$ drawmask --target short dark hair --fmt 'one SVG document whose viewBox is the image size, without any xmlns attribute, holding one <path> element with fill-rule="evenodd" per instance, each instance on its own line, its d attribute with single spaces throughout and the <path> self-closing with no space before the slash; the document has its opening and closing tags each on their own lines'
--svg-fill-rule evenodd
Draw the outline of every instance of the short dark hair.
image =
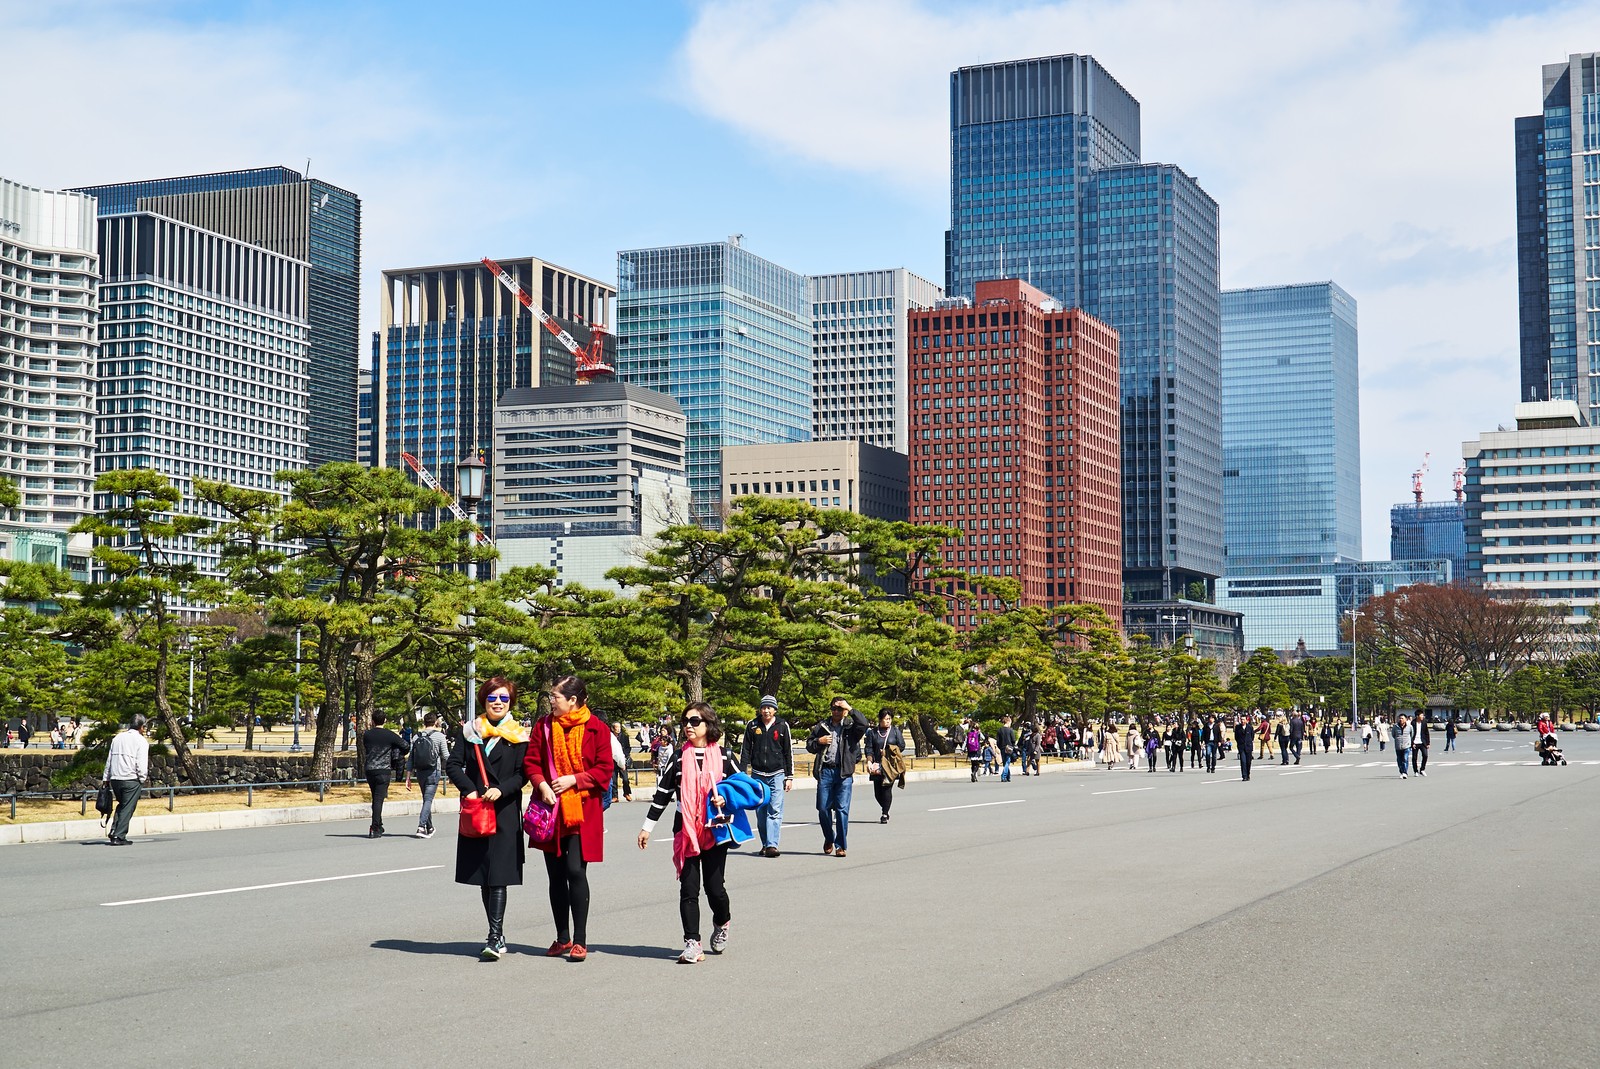
<svg viewBox="0 0 1600 1069">
<path fill-rule="evenodd" d="M 510 698 L 508 705 L 508 711 L 516 706 L 517 694 L 517 688 L 515 683 L 501 676 L 494 676 L 484 681 L 479 687 L 477 693 L 478 705 L 480 709 L 486 708 L 486 697 L 492 692 L 504 687 Z"/>
<path fill-rule="evenodd" d="M 688 705 L 684 711 L 684 717 L 691 713 L 697 714 L 705 721 L 706 742 L 710 745 L 718 744 L 722 736 L 720 721 L 710 705 L 704 702 L 698 702 Z"/>
<path fill-rule="evenodd" d="M 579 677 L 572 675 L 566 675 L 556 680 L 552 685 L 551 690 L 565 697 L 576 701 L 581 705 L 588 705 L 587 686 Z"/>
<path fill-rule="evenodd" d="M 376 709 L 373 714 L 372 719 L 373 726 L 380 726 L 385 723 L 386 717 L 386 713 L 381 709 Z"/>
<path fill-rule="evenodd" d="M 435 726 L 438 721 L 438 714 L 430 711 L 424 714 L 422 723 L 427 727 Z"/>
</svg>

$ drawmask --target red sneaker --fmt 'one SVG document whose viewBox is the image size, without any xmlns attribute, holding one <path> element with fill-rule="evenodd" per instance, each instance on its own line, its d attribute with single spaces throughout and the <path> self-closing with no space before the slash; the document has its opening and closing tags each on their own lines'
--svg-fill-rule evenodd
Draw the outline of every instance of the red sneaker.
<svg viewBox="0 0 1600 1069">
<path fill-rule="evenodd" d="M 570 949 L 567 956 L 569 962 L 581 962 L 586 960 L 587 956 L 587 949 L 580 944 L 570 944 Z"/>
<path fill-rule="evenodd" d="M 569 953 L 575 945 L 571 942 L 562 942 L 558 940 L 553 942 L 547 950 L 545 956 L 550 957 L 560 957 Z"/>
</svg>

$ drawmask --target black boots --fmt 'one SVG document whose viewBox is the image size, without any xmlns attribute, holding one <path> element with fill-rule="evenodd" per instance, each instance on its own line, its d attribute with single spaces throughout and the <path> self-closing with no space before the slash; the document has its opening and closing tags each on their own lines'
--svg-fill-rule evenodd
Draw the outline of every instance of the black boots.
<svg viewBox="0 0 1600 1069">
<path fill-rule="evenodd" d="M 507 951 L 503 933 L 503 922 L 507 899 L 507 888 L 503 886 L 483 886 L 481 890 L 483 903 L 489 925 L 489 930 L 485 945 L 480 954 L 480 959 L 484 961 L 497 961 Z"/>
</svg>

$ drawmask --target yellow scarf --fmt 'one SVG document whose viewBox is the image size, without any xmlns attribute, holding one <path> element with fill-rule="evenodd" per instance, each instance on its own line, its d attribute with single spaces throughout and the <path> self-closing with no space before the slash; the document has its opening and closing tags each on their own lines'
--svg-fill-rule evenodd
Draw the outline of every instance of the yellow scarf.
<svg viewBox="0 0 1600 1069">
<path fill-rule="evenodd" d="M 528 742 L 528 735 L 514 716 L 509 711 L 498 723 L 490 721 L 485 715 L 476 719 L 476 728 L 479 736 L 486 741 L 491 738 L 500 738 L 509 743 L 516 744 Z"/>
<path fill-rule="evenodd" d="M 569 713 L 551 717 L 554 766 L 558 776 L 576 775 L 583 770 L 582 749 L 586 727 L 591 715 L 589 708 L 585 705 Z M 582 826 L 583 820 L 582 794 L 575 788 L 560 794 L 560 816 L 563 835 Z"/>
</svg>

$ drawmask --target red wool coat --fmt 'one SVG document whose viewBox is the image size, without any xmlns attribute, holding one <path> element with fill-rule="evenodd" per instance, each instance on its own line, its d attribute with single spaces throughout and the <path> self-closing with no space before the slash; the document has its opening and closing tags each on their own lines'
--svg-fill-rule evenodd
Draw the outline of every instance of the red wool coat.
<svg viewBox="0 0 1600 1069">
<path fill-rule="evenodd" d="M 577 790 L 581 791 L 584 817 L 581 832 L 581 841 L 585 862 L 599 862 L 604 858 L 604 814 L 601 799 L 610 788 L 614 767 L 610 728 L 598 716 L 591 714 L 585 730 L 581 753 L 582 768 L 577 774 Z M 552 747 L 551 716 L 544 716 L 536 722 L 531 733 L 525 759 L 525 770 L 536 796 L 540 785 L 556 778 Z M 559 841 L 546 851 L 560 854 Z"/>
</svg>

